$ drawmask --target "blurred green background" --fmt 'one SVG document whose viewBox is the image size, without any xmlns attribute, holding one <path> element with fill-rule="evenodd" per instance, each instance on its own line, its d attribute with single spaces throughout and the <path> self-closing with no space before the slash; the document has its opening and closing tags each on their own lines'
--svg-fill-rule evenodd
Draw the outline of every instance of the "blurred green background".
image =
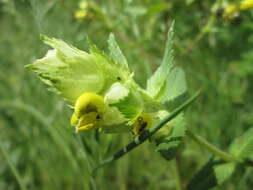
<svg viewBox="0 0 253 190">
<path fill-rule="evenodd" d="M 175 63 L 185 69 L 190 93 L 202 87 L 203 91 L 201 96 L 186 112 L 187 126 L 217 146 L 226 151 L 231 141 L 253 125 L 253 104 L 252 100 L 253 86 L 253 10 L 247 10 L 240 12 L 238 17 L 227 19 L 222 16 L 222 8 L 229 2 L 221 0 L 214 1 L 210 0 L 102 0 L 90 1 L 71 0 L 0 0 L 0 146 L 0 190 L 32 189 L 45 190 L 65 189 L 132 190 L 144 189 L 149 190 L 174 190 L 180 173 L 182 186 L 186 185 L 195 172 L 210 158 L 211 154 L 202 149 L 190 139 L 186 138 L 184 144 L 177 157 L 177 163 L 165 161 L 148 142 L 144 144 L 118 161 L 111 164 L 99 170 L 95 177 L 90 174 L 91 170 L 98 162 L 107 157 L 131 140 L 131 136 L 126 134 L 112 135 L 99 134 L 95 132 L 82 132 L 78 137 L 69 123 L 71 111 L 60 97 L 46 90 L 46 86 L 31 72 L 24 69 L 24 65 L 31 63 L 45 54 L 48 48 L 39 38 L 39 34 L 60 38 L 82 49 L 87 50 L 86 35 L 100 47 L 106 51 L 108 38 L 110 31 L 114 33 L 121 48 L 135 74 L 135 78 L 141 86 L 145 87 L 145 82 L 162 60 L 167 31 L 173 19 L 175 19 Z M 253 170 L 249 168 L 245 169 L 239 167 L 231 178 L 216 190 L 250 190 L 253 186 Z"/>
</svg>

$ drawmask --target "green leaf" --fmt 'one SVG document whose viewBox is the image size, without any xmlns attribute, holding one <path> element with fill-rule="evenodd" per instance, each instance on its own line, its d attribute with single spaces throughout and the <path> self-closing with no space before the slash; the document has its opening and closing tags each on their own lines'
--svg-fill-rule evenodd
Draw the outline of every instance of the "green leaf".
<svg viewBox="0 0 253 190">
<path fill-rule="evenodd" d="M 218 163 L 213 160 L 214 159 L 210 159 L 195 175 L 190 181 L 186 188 L 186 190 L 207 190 L 212 188 L 218 185 L 215 175 L 213 166 Z"/>
<path fill-rule="evenodd" d="M 233 173 L 235 169 L 236 164 L 232 162 L 227 162 L 229 163 L 226 163 L 214 166 L 215 175 L 218 183 L 219 185 L 226 181 Z"/>
<path fill-rule="evenodd" d="M 249 159 L 249 160 L 253 161 L 253 128 L 250 128 L 241 136 L 235 139 L 233 143 L 231 145 L 229 150 L 230 150 L 229 152 L 235 156 L 240 160 L 245 160 Z"/>
<path fill-rule="evenodd" d="M 173 66 L 174 53 L 173 48 L 174 27 L 174 22 L 173 22 L 168 33 L 168 39 L 166 43 L 166 47 L 164 56 L 162 62 L 161 66 L 160 66 L 147 82 L 147 90 L 152 98 L 157 98 L 160 92 L 164 86 L 166 82 L 168 76 Z"/>
<path fill-rule="evenodd" d="M 110 57 L 111 56 L 113 60 L 119 64 L 120 64 L 124 67 L 125 67 L 126 70 L 128 70 L 128 64 L 126 59 L 117 43 L 115 39 L 115 36 L 111 33 L 108 40 L 108 44 L 110 53 Z"/>
<path fill-rule="evenodd" d="M 228 179 L 233 173 L 235 169 L 236 164 L 232 162 L 223 163 L 225 162 L 221 160 L 216 160 L 212 157 L 195 175 L 190 181 L 188 185 L 187 186 L 186 190 L 207 190 L 219 185 L 220 185 Z"/>
<path fill-rule="evenodd" d="M 186 95 L 187 91 L 187 87 L 184 70 L 178 67 L 174 67 L 168 75 L 166 82 L 163 88 L 160 92 L 158 98 L 158 100 L 162 102 L 163 103 L 167 103 L 168 107 L 171 104 L 175 103 L 176 100 L 178 105 L 180 105 L 187 97 Z M 180 102 L 179 101 L 178 97 L 181 97 Z M 182 98 L 183 96 L 184 98 L 184 99 Z"/>
<path fill-rule="evenodd" d="M 154 137 L 154 139 L 157 144 L 157 146 L 156 151 L 160 152 L 161 155 L 168 161 L 174 158 L 179 148 L 183 141 L 183 139 L 185 135 L 186 130 L 186 126 L 184 120 L 183 114 L 181 114 L 179 115 L 169 123 L 168 123 L 166 127 L 165 127 L 159 131 L 157 133 Z"/>
</svg>

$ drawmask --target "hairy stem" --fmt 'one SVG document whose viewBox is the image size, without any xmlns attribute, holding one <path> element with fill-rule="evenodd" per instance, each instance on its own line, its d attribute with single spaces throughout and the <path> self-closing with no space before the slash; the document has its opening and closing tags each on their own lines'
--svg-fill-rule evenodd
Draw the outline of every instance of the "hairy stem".
<svg viewBox="0 0 253 190">
<path fill-rule="evenodd" d="M 181 179 L 180 172 L 179 162 L 179 158 L 177 155 L 176 158 L 175 158 L 173 163 L 175 170 L 175 177 L 176 183 L 175 187 L 176 185 L 176 190 L 183 190 Z"/>
<path fill-rule="evenodd" d="M 188 129 L 186 134 L 192 139 L 200 145 L 205 148 L 212 152 L 216 155 L 223 159 L 223 160 L 228 161 L 233 161 L 238 162 L 238 160 L 232 155 L 225 152 L 221 150 L 216 147 L 200 136 L 195 134 L 189 130 Z"/>
</svg>

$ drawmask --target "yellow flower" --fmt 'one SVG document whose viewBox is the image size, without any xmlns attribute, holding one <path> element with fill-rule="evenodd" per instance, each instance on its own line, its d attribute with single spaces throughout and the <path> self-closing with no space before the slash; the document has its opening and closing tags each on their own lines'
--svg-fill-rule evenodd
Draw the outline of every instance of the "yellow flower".
<svg viewBox="0 0 253 190">
<path fill-rule="evenodd" d="M 232 4 L 226 7 L 224 12 L 224 16 L 225 18 L 229 18 L 230 19 L 235 17 L 238 16 L 240 11 L 245 10 L 252 8 L 253 8 L 253 0 L 244 0 L 239 3 Z"/>
<path fill-rule="evenodd" d="M 150 115 L 152 114 L 144 113 L 137 117 L 136 121 L 133 125 L 132 131 L 134 135 L 139 135 L 146 129 L 150 128 L 154 124 L 154 120 L 152 116 Z"/>
<path fill-rule="evenodd" d="M 77 19 L 83 19 L 87 16 L 88 12 L 88 8 L 89 6 L 88 2 L 84 1 L 80 1 L 79 5 L 79 9 L 75 12 L 74 17 Z"/>
<path fill-rule="evenodd" d="M 248 9 L 253 8 L 253 0 L 245 0 L 241 2 L 240 7 L 241 10 L 244 10 Z"/>
<path fill-rule="evenodd" d="M 84 19 L 87 15 L 87 11 L 85 10 L 77 10 L 74 15 L 75 18 L 78 19 Z"/>
<path fill-rule="evenodd" d="M 84 93 L 80 96 L 79 96 L 75 104 L 74 108 L 74 112 L 71 118 L 71 125 L 75 126 L 77 131 L 94 129 L 99 127 L 99 121 L 101 121 L 103 114 L 105 110 L 105 106 L 103 97 L 94 93 Z"/>
<path fill-rule="evenodd" d="M 224 14 L 224 17 L 228 18 L 232 18 L 236 16 L 238 16 L 238 8 L 239 10 L 238 6 L 234 5 L 228 5 L 230 6 L 226 7 Z"/>
</svg>

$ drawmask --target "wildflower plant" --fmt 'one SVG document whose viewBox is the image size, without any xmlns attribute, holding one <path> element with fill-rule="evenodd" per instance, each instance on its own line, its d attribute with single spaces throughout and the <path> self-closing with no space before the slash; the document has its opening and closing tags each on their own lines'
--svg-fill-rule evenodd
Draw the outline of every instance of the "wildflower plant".
<svg viewBox="0 0 253 190">
<path fill-rule="evenodd" d="M 77 132 L 85 130 L 97 130 L 107 133 L 120 133 L 122 132 L 131 133 L 135 136 L 138 136 L 151 128 L 156 123 L 170 113 L 171 109 L 169 109 L 175 99 L 186 96 L 186 84 L 184 72 L 181 68 L 174 67 L 173 62 L 173 24 L 168 34 L 168 40 L 164 58 L 161 65 L 150 79 L 148 79 L 146 89 L 141 88 L 133 79 L 134 74 L 130 71 L 127 61 L 116 42 L 113 34 L 110 35 L 108 42 L 110 55 L 105 54 L 89 41 L 89 52 L 82 51 L 69 45 L 61 40 L 42 36 L 41 37 L 44 42 L 54 49 L 47 52 L 46 56 L 35 61 L 35 63 L 25 66 L 37 73 L 41 80 L 48 85 L 50 90 L 54 91 L 68 101 L 69 105 L 73 108 L 73 112 L 70 122 Z M 154 136 L 151 140 L 157 144 L 157 150 L 161 152 L 163 156 L 169 159 L 171 154 L 167 152 L 168 148 L 167 138 L 174 136 L 176 131 L 178 137 L 184 136 L 185 129 L 183 113 L 175 118 Z M 179 145 L 176 140 L 174 145 Z"/>
<path fill-rule="evenodd" d="M 32 64 L 27 65 L 26 68 L 34 71 L 43 82 L 48 85 L 49 89 L 63 97 L 73 110 L 70 122 L 76 132 L 87 132 L 90 130 L 96 130 L 105 133 L 132 133 L 134 138 L 133 141 L 97 166 L 94 171 L 100 167 L 113 161 L 118 159 L 147 140 L 154 144 L 158 153 L 168 161 L 174 158 L 186 135 L 193 139 L 203 147 L 214 153 L 215 157 L 212 157 L 205 167 L 196 175 L 188 185 L 186 189 L 208 189 L 223 182 L 230 177 L 235 169 L 236 163 L 244 165 L 252 165 L 251 161 L 245 157 L 251 146 L 250 141 L 253 135 L 246 135 L 246 139 L 243 143 L 242 149 L 238 148 L 238 141 L 232 143 L 230 153 L 224 152 L 210 144 L 206 140 L 187 129 L 183 111 L 198 96 L 198 92 L 188 99 L 186 80 L 184 71 L 181 68 L 174 65 L 173 43 L 174 27 L 174 22 L 168 33 L 164 57 L 160 66 L 155 72 L 147 81 L 146 89 L 141 88 L 134 80 L 134 73 L 130 71 L 127 60 L 121 51 L 112 33 L 109 37 L 108 43 L 109 49 L 109 55 L 98 49 L 93 43 L 88 40 L 90 50 L 86 52 L 78 49 L 58 39 L 41 36 L 41 39 L 48 45 L 52 47 L 43 58 L 37 60 Z M 201 183 L 202 180 L 207 180 L 204 188 Z M 253 134 L 251 129 L 248 134 Z M 210 175 L 215 175 L 211 179 Z M 200 183 L 197 187 L 196 183 Z"/>
</svg>

